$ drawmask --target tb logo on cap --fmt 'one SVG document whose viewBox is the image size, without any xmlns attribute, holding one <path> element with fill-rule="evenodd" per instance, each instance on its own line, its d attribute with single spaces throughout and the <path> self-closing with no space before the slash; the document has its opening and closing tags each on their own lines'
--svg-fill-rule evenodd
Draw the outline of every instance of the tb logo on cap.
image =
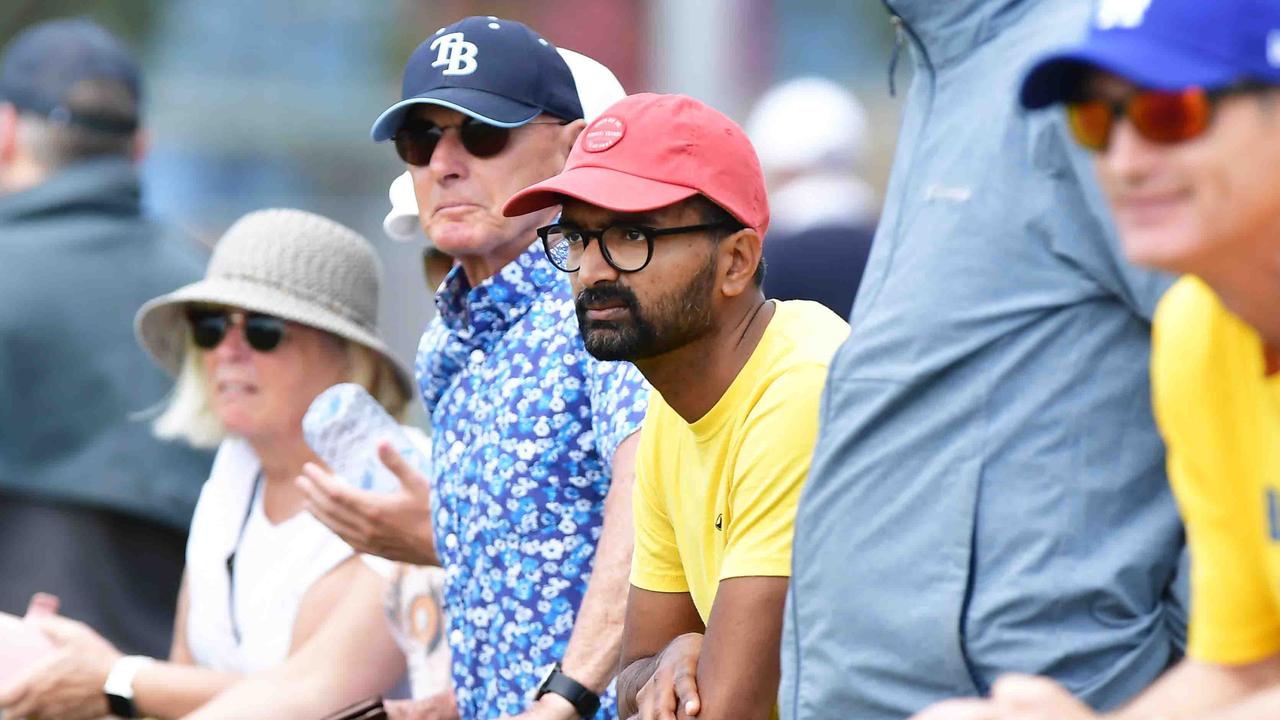
<svg viewBox="0 0 1280 720">
<path fill-rule="evenodd" d="M 1152 0 L 1099 0 L 1095 22 L 1096 27 L 1101 30 L 1107 30 L 1119 28 L 1126 29 L 1133 29 L 1140 26 Z"/>
<path fill-rule="evenodd" d="M 478 48 L 475 44 L 465 40 L 462 32 L 455 32 L 439 36 L 430 44 L 429 49 L 437 51 L 437 59 L 432 63 L 432 67 L 445 66 L 442 75 L 469 75 L 477 69 L 477 62 L 475 58 L 478 53 Z"/>
</svg>

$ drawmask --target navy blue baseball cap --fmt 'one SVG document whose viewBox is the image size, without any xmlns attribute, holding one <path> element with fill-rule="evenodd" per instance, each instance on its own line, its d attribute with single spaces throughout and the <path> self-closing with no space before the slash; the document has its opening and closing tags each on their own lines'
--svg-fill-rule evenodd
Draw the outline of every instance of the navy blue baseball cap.
<svg viewBox="0 0 1280 720">
<path fill-rule="evenodd" d="M 1080 81 L 1094 68 L 1108 71 L 1140 86 L 1156 90 L 1178 90 L 1192 87 L 1221 88 L 1243 81 L 1280 85 L 1280 3 L 1275 0 L 1098 0 L 1086 40 L 1081 45 L 1052 54 L 1037 62 L 1025 78 L 1019 98 L 1024 106 L 1032 110 L 1076 98 Z"/>
<path fill-rule="evenodd" d="M 375 141 L 388 140 L 398 131 L 409 108 L 417 104 L 432 104 L 452 109 L 489 124 L 509 128 L 524 125 L 544 112 L 567 121 L 582 118 L 583 114 L 572 72 L 555 47 L 522 23 L 490 16 L 472 16 L 440 29 L 415 49 L 406 65 L 402 85 L 402 99 L 382 113 L 373 124 L 371 134 Z"/>
<path fill-rule="evenodd" d="M 140 70 L 133 56 L 115 36 L 86 18 L 68 18 L 44 22 L 26 29 L 9 43 L 0 62 L 0 100 L 13 105 L 17 110 L 72 124 L 112 133 L 131 133 L 138 128 L 137 106 L 141 99 Z M 71 107 L 70 97 L 75 87 L 84 80 L 112 80 L 121 83 L 134 99 L 135 110 L 128 116 L 95 114 Z"/>
</svg>

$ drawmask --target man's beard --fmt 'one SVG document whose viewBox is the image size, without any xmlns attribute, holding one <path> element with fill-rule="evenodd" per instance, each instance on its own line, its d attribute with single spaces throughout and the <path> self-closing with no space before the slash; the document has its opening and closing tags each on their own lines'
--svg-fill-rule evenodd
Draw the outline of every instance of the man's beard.
<svg viewBox="0 0 1280 720">
<path fill-rule="evenodd" d="M 708 260 L 682 289 L 661 298 L 649 309 L 642 311 L 638 301 L 631 289 L 619 284 L 598 285 L 581 291 L 577 296 L 575 305 L 585 347 L 590 354 L 599 360 L 644 360 L 662 355 L 682 347 L 704 335 L 712 329 L 711 297 L 716 277 L 715 255 L 711 254 Z M 609 301 L 623 302 L 628 317 L 620 322 L 588 319 L 586 306 Z"/>
</svg>

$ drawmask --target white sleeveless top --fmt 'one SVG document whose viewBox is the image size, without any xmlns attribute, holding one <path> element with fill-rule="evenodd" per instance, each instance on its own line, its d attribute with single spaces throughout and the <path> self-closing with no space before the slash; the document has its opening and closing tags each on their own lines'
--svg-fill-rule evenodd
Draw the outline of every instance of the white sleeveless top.
<svg viewBox="0 0 1280 720">
<path fill-rule="evenodd" d="M 196 506 L 186 552 L 188 592 L 187 642 L 196 664 L 228 672 L 248 673 L 277 665 L 286 660 L 293 641 L 293 626 L 302 598 L 316 581 L 355 553 L 353 549 L 305 510 L 275 526 L 264 515 L 261 489 L 251 498 L 261 466 L 247 441 L 231 438 L 222 443 Z M 233 632 L 227 559 L 235 550 L 235 622 L 239 632 L 239 642 Z M 245 520 L 250 501 L 254 503 Z"/>
</svg>

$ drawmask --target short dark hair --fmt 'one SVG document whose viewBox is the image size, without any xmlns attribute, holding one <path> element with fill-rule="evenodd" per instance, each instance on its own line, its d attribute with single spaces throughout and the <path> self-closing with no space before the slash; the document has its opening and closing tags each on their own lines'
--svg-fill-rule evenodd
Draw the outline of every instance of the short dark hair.
<svg viewBox="0 0 1280 720">
<path fill-rule="evenodd" d="M 96 157 L 109 156 L 130 157 L 135 147 L 136 132 L 125 133 L 105 130 L 25 112 L 18 110 L 24 127 L 24 148 L 46 169 L 55 170 L 76 162 Z M 67 95 L 67 108 L 72 114 L 108 119 L 114 122 L 136 124 L 139 112 L 138 99 L 125 83 L 108 78 L 90 78 L 77 83 Z"/>
<path fill-rule="evenodd" d="M 709 224 L 714 223 L 722 225 L 722 228 L 716 236 L 718 238 L 740 231 L 746 227 L 743 223 L 718 204 L 703 195 L 697 195 L 692 200 L 698 208 L 701 222 Z M 766 271 L 763 254 L 759 260 L 753 276 L 753 282 L 758 287 L 762 287 Z"/>
</svg>

